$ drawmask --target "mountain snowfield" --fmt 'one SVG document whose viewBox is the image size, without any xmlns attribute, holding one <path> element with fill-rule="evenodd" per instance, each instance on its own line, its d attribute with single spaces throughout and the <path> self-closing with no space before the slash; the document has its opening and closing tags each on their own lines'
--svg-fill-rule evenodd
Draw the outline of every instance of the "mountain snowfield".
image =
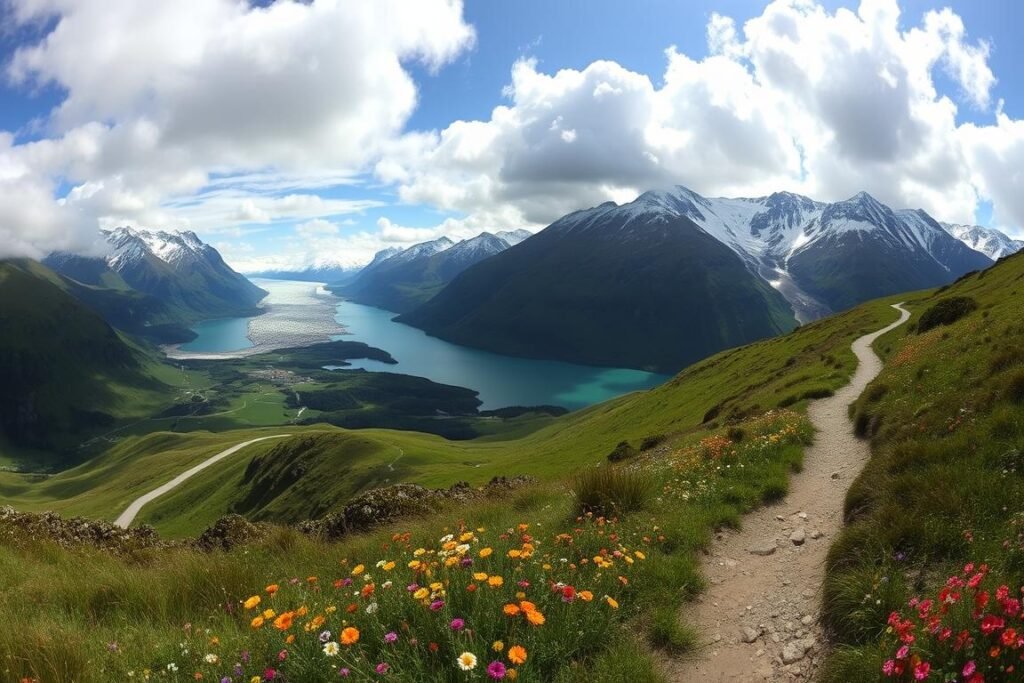
<svg viewBox="0 0 1024 683">
<path fill-rule="evenodd" d="M 992 260 L 1022 247 L 994 229 L 977 228 L 957 232 L 942 225 L 922 210 L 893 210 L 864 191 L 845 201 L 828 204 L 789 192 L 779 192 L 761 198 L 706 198 L 680 185 L 670 189 L 646 192 L 630 203 L 622 205 L 608 203 L 562 218 L 579 222 L 577 229 L 584 229 L 600 216 L 604 225 L 612 216 L 619 216 L 618 230 L 626 232 L 639 219 L 667 221 L 682 215 L 735 252 L 757 274 L 786 297 L 801 324 L 854 304 L 866 297 L 848 287 L 831 287 L 818 280 L 849 278 L 853 273 L 811 273 L 837 252 L 847 252 L 861 260 L 872 258 L 906 264 L 910 271 L 904 282 L 908 289 L 930 286 L 954 279 L 961 273 L 991 265 Z M 835 263 L 836 270 L 847 269 L 849 264 Z"/>
<path fill-rule="evenodd" d="M 949 233 L 971 248 L 984 254 L 994 261 L 1024 249 L 1024 240 L 1014 240 L 1002 232 L 996 229 L 970 225 L 943 223 L 939 224 Z"/>
</svg>

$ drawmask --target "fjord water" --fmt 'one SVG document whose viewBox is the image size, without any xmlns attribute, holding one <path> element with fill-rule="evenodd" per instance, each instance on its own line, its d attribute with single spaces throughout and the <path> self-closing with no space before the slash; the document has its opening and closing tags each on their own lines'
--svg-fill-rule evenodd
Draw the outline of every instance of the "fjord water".
<svg viewBox="0 0 1024 683">
<path fill-rule="evenodd" d="M 201 321 L 191 329 L 198 335 L 195 339 L 180 346 L 183 351 L 194 352 L 206 352 L 219 353 L 237 351 L 253 347 L 254 343 L 247 337 L 250 318 L 224 318 Z"/>
<path fill-rule="evenodd" d="M 253 338 L 261 348 L 282 348 L 275 340 L 275 306 L 287 308 L 287 330 L 281 334 L 289 339 L 302 338 L 309 344 L 331 339 L 363 342 L 389 352 L 399 364 L 395 365 L 366 360 L 352 360 L 349 369 L 399 373 L 424 377 L 436 382 L 465 387 L 478 391 L 484 410 L 512 406 L 556 405 L 571 409 L 579 409 L 628 392 L 650 388 L 664 381 L 666 376 L 630 369 L 592 367 L 561 362 L 510 357 L 456 345 L 427 335 L 420 330 L 393 321 L 393 312 L 336 299 L 333 310 L 324 307 L 325 290 L 317 283 L 267 280 L 261 279 L 256 283 L 270 293 L 265 301 L 269 311 L 262 316 L 205 321 L 193 328 L 199 336 L 179 350 L 202 355 L 228 354 L 253 348 Z M 331 334 L 338 326 L 344 327 L 344 334 Z M 324 320 L 324 316 L 332 314 L 334 319 Z"/>
</svg>

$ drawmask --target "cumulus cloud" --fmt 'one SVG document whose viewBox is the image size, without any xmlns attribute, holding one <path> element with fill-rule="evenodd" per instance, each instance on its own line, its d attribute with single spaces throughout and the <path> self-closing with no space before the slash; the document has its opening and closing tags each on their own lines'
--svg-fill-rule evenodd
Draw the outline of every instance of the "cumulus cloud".
<svg viewBox="0 0 1024 683">
<path fill-rule="evenodd" d="M 740 27 L 733 18 L 712 14 L 707 27 L 708 55 L 697 60 L 672 47 L 666 50 L 666 71 L 657 83 L 614 62 L 597 61 L 584 68 L 544 73 L 535 61 L 521 60 L 512 69 L 506 104 L 496 107 L 488 120 L 456 121 L 439 132 L 411 134 L 391 146 L 376 167 L 378 178 L 398 185 L 402 199 L 475 215 L 484 211 L 528 224 L 544 224 L 571 210 L 610 199 L 620 201 L 652 187 L 680 183 L 708 195 L 757 196 L 787 189 L 834 201 L 865 190 L 896 206 L 922 207 L 944 220 L 973 221 L 979 195 L 1007 204 L 992 173 L 973 167 L 983 157 L 992 166 L 1011 162 L 985 149 L 985 144 L 1004 155 L 1014 136 L 1008 119 L 971 136 L 957 119 L 959 106 L 985 110 L 996 79 L 988 64 L 989 44 L 971 40 L 960 18 L 950 10 L 927 12 L 919 24 L 903 31 L 896 0 L 864 0 L 857 9 L 832 12 L 809 0 L 777 0 Z M 934 76 L 940 68 L 960 89 L 955 93 L 938 93 Z M 1018 197 L 1024 187 L 1004 175 L 1000 180 L 1016 187 Z"/>
<path fill-rule="evenodd" d="M 415 59 L 436 70 L 473 44 L 475 32 L 463 20 L 460 0 L 350 0 L 278 1 L 265 8 L 231 0 L 183 0 L 165 3 L 140 3 L 133 0 L 7 0 L 3 19 L 12 25 L 47 27 L 37 42 L 18 48 L 6 69 L 9 81 L 26 89 L 55 84 L 67 94 L 45 123 L 48 137 L 38 142 L 0 147 L 4 165 L 22 168 L 17 178 L 0 179 L 0 195 L 9 198 L 30 182 L 43 203 L 11 227 L 18 237 L 2 243 L 8 253 L 35 253 L 55 246 L 50 234 L 61 232 L 88 241 L 97 223 L 171 217 L 167 200 L 195 195 L 215 179 L 272 169 L 279 173 L 325 169 L 327 175 L 356 172 L 377 155 L 383 143 L 400 134 L 416 103 L 416 85 L 402 63 Z M 89 202 L 79 205 L 77 196 L 69 196 L 58 211 L 53 196 L 56 177 L 89 187 Z M 277 214 L 240 202 L 232 211 L 241 219 L 271 221 Z M 67 212 L 82 214 L 82 233 L 63 217 Z"/>
</svg>

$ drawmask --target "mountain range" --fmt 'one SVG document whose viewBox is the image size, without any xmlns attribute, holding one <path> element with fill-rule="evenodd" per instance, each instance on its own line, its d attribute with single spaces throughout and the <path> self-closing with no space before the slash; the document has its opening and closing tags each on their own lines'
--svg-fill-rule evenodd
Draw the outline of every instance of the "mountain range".
<svg viewBox="0 0 1024 683">
<path fill-rule="evenodd" d="M 76 296 L 96 310 L 116 327 L 134 333 L 157 337 L 162 341 L 179 341 L 166 338 L 166 334 L 149 335 L 153 330 L 166 332 L 183 327 L 200 319 L 254 314 L 266 292 L 227 265 L 215 248 L 202 242 L 193 232 L 152 231 L 123 227 L 102 232 L 110 249 L 106 257 L 92 257 L 66 253 L 54 253 L 44 259 L 42 263 L 66 278 Z"/>
<path fill-rule="evenodd" d="M 525 242 L 467 268 L 435 296 L 397 319 L 453 342 L 514 355 L 672 371 L 720 349 L 772 335 L 878 296 L 941 285 L 992 264 L 992 258 L 970 248 L 922 210 L 894 210 L 864 192 L 841 202 L 824 203 L 784 191 L 760 198 L 706 198 L 682 186 L 645 193 L 626 205 L 607 203 L 565 216 Z"/>
<path fill-rule="evenodd" d="M 945 230 L 971 248 L 984 254 L 994 261 L 1013 254 L 1024 249 L 1024 240 L 1014 240 L 1002 232 L 996 229 L 971 225 L 939 223 Z"/>
<path fill-rule="evenodd" d="M 331 291 L 357 302 L 401 313 L 411 309 L 433 297 L 449 282 L 467 268 L 504 251 L 530 237 L 531 232 L 524 230 L 494 233 L 484 232 L 473 238 L 455 242 L 445 237 L 414 245 L 404 250 L 389 249 L 378 253 L 373 261 L 347 282 L 330 287 Z"/>
</svg>

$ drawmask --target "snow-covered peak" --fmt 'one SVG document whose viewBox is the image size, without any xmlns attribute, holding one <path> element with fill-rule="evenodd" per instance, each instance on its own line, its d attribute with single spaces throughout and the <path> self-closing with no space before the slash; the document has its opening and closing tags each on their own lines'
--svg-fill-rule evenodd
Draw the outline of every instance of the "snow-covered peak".
<svg viewBox="0 0 1024 683">
<path fill-rule="evenodd" d="M 431 241 L 416 244 L 389 258 L 388 261 L 397 262 L 408 262 L 421 257 L 428 256 L 442 252 L 450 248 L 454 245 L 453 241 L 447 237 L 441 237 Z"/>
<path fill-rule="evenodd" d="M 1004 233 L 996 229 L 973 225 L 941 223 L 943 229 L 970 248 L 984 254 L 994 260 L 1013 254 L 1024 249 L 1024 241 L 1012 239 Z"/>
<path fill-rule="evenodd" d="M 190 258 L 204 257 L 211 248 L 200 240 L 193 231 L 157 231 L 126 227 L 120 227 L 113 230 L 104 230 L 103 234 L 113 249 L 108 258 L 108 265 L 116 271 L 140 258 L 152 256 L 166 263 L 173 265 Z"/>
<path fill-rule="evenodd" d="M 520 228 L 515 230 L 509 230 L 496 232 L 495 235 L 505 241 L 509 246 L 513 246 L 527 239 L 534 234 L 528 230 Z"/>
</svg>

